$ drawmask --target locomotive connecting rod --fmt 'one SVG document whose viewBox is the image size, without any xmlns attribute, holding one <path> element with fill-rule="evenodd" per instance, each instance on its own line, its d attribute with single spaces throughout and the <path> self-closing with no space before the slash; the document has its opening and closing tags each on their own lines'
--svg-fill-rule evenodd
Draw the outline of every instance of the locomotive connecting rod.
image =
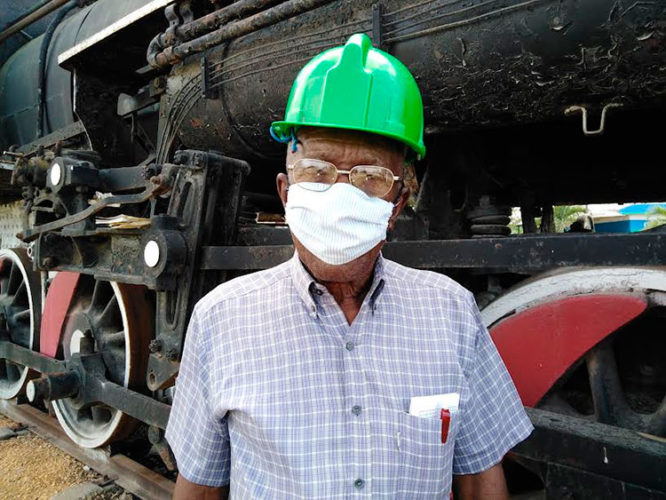
<svg viewBox="0 0 666 500">
<path fill-rule="evenodd" d="M 216 46 L 225 41 L 243 36 L 279 22 L 324 5 L 333 0 L 289 0 L 272 8 L 236 22 L 224 26 L 214 31 L 177 46 L 165 48 L 162 52 L 157 53 L 154 58 L 149 57 L 148 63 L 155 68 L 168 66 L 176 63 L 191 55 L 201 52 L 209 48 Z"/>
<path fill-rule="evenodd" d="M 26 394 L 30 400 L 41 398 L 61 399 L 75 396 L 75 401 L 80 405 L 98 403 L 106 404 L 150 425 L 165 429 L 167 424 L 170 406 L 145 395 L 117 384 L 106 379 L 100 353 L 85 356 L 75 355 L 68 361 L 57 360 L 40 353 L 14 343 L 10 341 L 7 332 L 0 330 L 0 360 L 5 359 L 43 373 L 42 378 L 29 383 Z"/>
</svg>

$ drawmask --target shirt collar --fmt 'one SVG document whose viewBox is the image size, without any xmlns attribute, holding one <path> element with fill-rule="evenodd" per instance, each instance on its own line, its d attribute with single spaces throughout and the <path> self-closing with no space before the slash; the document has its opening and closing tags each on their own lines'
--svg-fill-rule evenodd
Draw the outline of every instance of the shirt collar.
<svg viewBox="0 0 666 500">
<path fill-rule="evenodd" d="M 311 317 L 317 317 L 318 303 L 315 297 L 323 294 L 326 288 L 317 282 L 307 270 L 300 260 L 297 252 L 295 252 L 291 260 L 291 273 L 293 284 L 299 296 L 307 307 Z M 384 258 L 380 252 L 375 264 L 373 279 L 372 283 L 365 300 L 369 300 L 373 313 L 376 307 L 376 303 L 384 287 Z"/>
</svg>

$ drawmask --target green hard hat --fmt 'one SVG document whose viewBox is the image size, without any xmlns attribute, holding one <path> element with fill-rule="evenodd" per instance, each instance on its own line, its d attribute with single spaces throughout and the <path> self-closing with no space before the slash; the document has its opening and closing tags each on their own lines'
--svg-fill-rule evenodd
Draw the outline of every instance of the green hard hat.
<svg viewBox="0 0 666 500">
<path fill-rule="evenodd" d="M 422 99 L 416 81 L 405 65 L 389 54 L 373 47 L 370 38 L 364 34 L 353 34 L 345 45 L 326 50 L 309 61 L 299 73 L 291 89 L 284 120 L 271 123 L 271 133 L 276 139 L 285 142 L 291 138 L 292 131 L 301 126 L 315 126 L 357 130 L 382 135 L 399 141 L 409 146 L 420 158 L 426 154 L 423 136 L 424 123 Z"/>
</svg>

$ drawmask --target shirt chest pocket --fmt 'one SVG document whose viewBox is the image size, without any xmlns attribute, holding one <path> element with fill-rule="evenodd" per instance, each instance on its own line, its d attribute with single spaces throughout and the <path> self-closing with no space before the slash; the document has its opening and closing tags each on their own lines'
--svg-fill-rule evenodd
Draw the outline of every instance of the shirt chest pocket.
<svg viewBox="0 0 666 500">
<path fill-rule="evenodd" d="M 450 487 L 453 453 L 458 423 L 458 414 L 452 414 L 446 443 L 442 443 L 442 423 L 441 419 L 416 417 L 400 411 L 378 410 L 378 418 L 374 423 L 377 430 L 375 434 L 378 454 L 375 458 L 375 463 L 383 464 L 379 475 L 385 477 L 392 484 L 389 491 L 419 491 L 423 496 L 418 498 L 438 498 L 448 493 Z"/>
</svg>

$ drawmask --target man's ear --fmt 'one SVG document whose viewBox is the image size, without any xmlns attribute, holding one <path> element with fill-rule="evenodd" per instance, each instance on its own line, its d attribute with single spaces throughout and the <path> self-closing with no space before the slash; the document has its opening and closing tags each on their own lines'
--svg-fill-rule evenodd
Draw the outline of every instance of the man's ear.
<svg viewBox="0 0 666 500">
<path fill-rule="evenodd" d="M 287 202 L 288 190 L 289 183 L 287 174 L 283 173 L 279 173 L 276 179 L 277 191 L 284 208 Z"/>
<path fill-rule="evenodd" d="M 393 212 L 389 220 L 387 230 L 392 231 L 394 227 L 396 221 L 398 217 L 408 200 L 409 200 L 410 192 L 409 188 L 403 186 L 398 196 L 397 200 L 394 204 Z"/>
</svg>

